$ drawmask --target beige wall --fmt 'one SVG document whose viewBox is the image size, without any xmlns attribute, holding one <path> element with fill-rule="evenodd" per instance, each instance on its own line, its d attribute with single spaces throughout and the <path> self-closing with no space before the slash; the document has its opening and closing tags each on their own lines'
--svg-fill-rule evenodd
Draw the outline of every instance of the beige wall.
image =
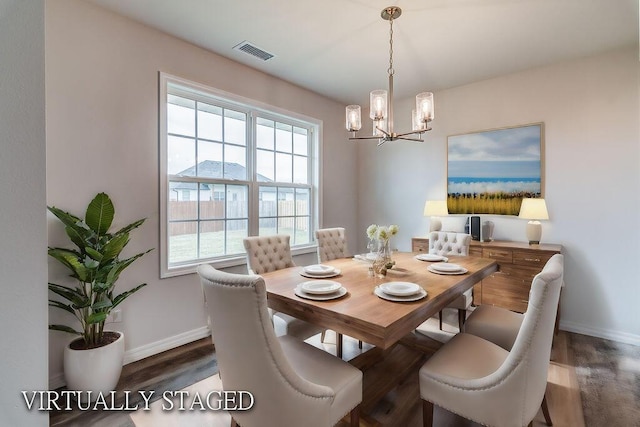
<svg viewBox="0 0 640 427">
<path fill-rule="evenodd" d="M 409 250 L 411 236 L 425 236 L 428 229 L 428 220 L 422 216 L 424 200 L 446 197 L 447 135 L 538 122 L 545 124 L 545 195 L 551 220 L 543 224 L 543 241 L 564 244 L 566 270 L 560 327 L 567 330 L 640 344 L 640 321 L 636 313 L 640 290 L 638 279 L 640 272 L 640 228 L 638 222 L 640 207 L 640 109 L 639 104 L 640 64 L 636 47 L 505 76 L 435 93 L 435 120 L 424 144 L 394 143 L 379 148 L 361 145 L 359 151 L 359 230 L 372 222 L 400 223 L 400 233 L 395 243 L 400 249 Z M 495 239 L 525 241 L 525 222 L 515 217 L 482 216 L 495 222 Z M 399 103 L 398 111 L 410 110 L 410 99 Z"/>
<path fill-rule="evenodd" d="M 123 225 L 137 218 L 148 217 L 147 223 L 133 233 L 129 251 L 133 253 L 159 245 L 158 187 L 158 71 L 164 72 L 287 110 L 297 112 L 323 121 L 323 192 L 324 200 L 323 221 L 325 226 L 345 226 L 352 234 L 356 224 L 355 177 L 355 147 L 348 143 L 346 132 L 342 131 L 343 106 L 318 95 L 229 60 L 86 3 L 75 0 L 47 2 L 46 20 L 47 172 L 47 202 L 75 212 L 82 211 L 96 192 L 105 191 L 113 198 L 116 208 L 116 221 Z M 160 280 L 158 251 L 154 251 L 133 265 L 121 278 L 121 290 L 146 281 L 149 285 L 123 304 L 123 323 L 115 325 L 125 331 L 127 359 L 138 358 L 200 337 L 206 330 L 206 320 L 199 281 L 195 274 Z M 62 369 L 62 347 L 69 337 L 53 331 L 50 335 L 49 355 L 52 384 L 60 384 Z M 49 244 L 65 244 L 66 240 L 60 226 L 49 218 Z M 50 277 L 57 280 L 64 274 L 55 263 L 49 262 Z M 52 321 L 63 315 L 51 309 L 50 314 Z"/>
<path fill-rule="evenodd" d="M 0 390 L 0 411 L 3 425 L 20 426 L 48 426 L 48 415 L 44 412 L 28 411 L 20 391 L 47 390 L 47 288 L 45 204 L 45 161 L 44 14 L 44 1 L 0 0 L 0 127 L 1 131 L 0 174 L 0 232 L 2 239 L 0 246 L 0 323 L 2 327 L 2 350 L 0 354 L 0 376 L 2 383 Z"/>
</svg>

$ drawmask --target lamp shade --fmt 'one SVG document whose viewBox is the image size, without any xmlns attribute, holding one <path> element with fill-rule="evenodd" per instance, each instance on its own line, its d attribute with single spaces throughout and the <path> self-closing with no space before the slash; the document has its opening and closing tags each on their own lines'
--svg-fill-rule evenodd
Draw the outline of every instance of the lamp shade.
<svg viewBox="0 0 640 427">
<path fill-rule="evenodd" d="M 541 198 L 523 198 L 519 214 L 519 218 L 534 220 L 548 220 L 549 218 L 545 200 Z"/>
<path fill-rule="evenodd" d="M 424 212 L 424 216 L 443 216 L 448 215 L 448 209 L 446 200 L 427 200 L 425 203 Z"/>
</svg>

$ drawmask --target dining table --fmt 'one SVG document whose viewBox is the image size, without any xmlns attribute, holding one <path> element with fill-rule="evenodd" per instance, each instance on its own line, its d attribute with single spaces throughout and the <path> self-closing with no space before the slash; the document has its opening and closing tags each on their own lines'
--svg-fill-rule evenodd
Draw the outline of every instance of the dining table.
<svg viewBox="0 0 640 427">
<path fill-rule="evenodd" d="M 391 258 L 395 264 L 384 275 L 371 273 L 372 261 L 366 254 L 350 258 L 342 258 L 324 262 L 320 265 L 333 271 L 332 277 L 321 279 L 307 273 L 307 267 L 296 266 L 262 274 L 266 285 L 268 306 L 277 312 L 281 312 L 368 343 L 367 350 L 347 361 L 363 371 L 363 399 L 361 405 L 361 419 L 368 425 L 390 426 L 403 425 L 408 414 L 407 407 L 419 405 L 418 368 L 443 344 L 421 334 L 414 333 L 415 329 L 484 278 L 498 270 L 496 260 L 469 256 L 447 256 L 446 264 L 459 266 L 460 270 L 453 272 L 436 272 L 433 262 L 424 261 L 424 253 L 394 252 Z M 302 283 L 313 285 L 321 280 L 331 280 L 341 287 L 334 297 L 312 299 L 300 292 Z M 380 291 L 381 287 L 387 287 L 397 283 L 420 287 L 415 297 L 395 298 Z M 396 397 L 397 406 L 389 407 L 385 398 L 391 391 Z M 342 339 L 336 341 L 336 355 L 342 355 Z"/>
</svg>

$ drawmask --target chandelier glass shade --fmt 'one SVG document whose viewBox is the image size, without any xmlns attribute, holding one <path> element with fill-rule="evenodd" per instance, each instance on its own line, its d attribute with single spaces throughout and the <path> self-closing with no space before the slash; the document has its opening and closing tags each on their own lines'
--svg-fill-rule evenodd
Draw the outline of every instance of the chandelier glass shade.
<svg viewBox="0 0 640 427">
<path fill-rule="evenodd" d="M 433 92 L 423 92 L 416 95 L 415 106 L 411 113 L 412 131 L 397 134 L 394 130 L 393 111 L 393 80 L 395 71 L 393 67 L 393 21 L 399 17 L 402 12 L 398 6 L 390 6 L 382 10 L 381 17 L 390 23 L 388 84 L 388 90 L 375 90 L 370 93 L 370 106 L 369 115 L 373 122 L 372 136 L 357 136 L 357 132 L 362 128 L 361 106 L 357 105 L 347 105 L 346 110 L 346 129 L 353 134 L 349 140 L 368 139 L 377 139 L 380 146 L 388 141 L 405 140 L 422 142 L 423 133 L 430 130 L 429 123 L 434 119 L 434 103 Z"/>
</svg>

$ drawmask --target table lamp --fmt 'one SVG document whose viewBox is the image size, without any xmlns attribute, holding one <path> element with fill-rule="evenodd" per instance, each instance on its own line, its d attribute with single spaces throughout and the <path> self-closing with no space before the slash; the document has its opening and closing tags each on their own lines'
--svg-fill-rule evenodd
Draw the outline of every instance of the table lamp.
<svg viewBox="0 0 640 427">
<path fill-rule="evenodd" d="M 447 200 L 427 200 L 425 203 L 424 212 L 424 216 L 430 217 L 439 216 L 444 216 L 448 215 Z M 440 230 L 442 226 L 442 222 L 437 218 L 430 218 L 430 231 L 436 231 Z"/>
<path fill-rule="evenodd" d="M 520 218 L 531 220 L 527 224 L 526 231 L 526 235 L 530 245 L 539 244 L 540 242 L 542 231 L 540 220 L 548 220 L 549 218 L 545 200 L 541 198 L 523 198 L 519 214 Z"/>
</svg>

